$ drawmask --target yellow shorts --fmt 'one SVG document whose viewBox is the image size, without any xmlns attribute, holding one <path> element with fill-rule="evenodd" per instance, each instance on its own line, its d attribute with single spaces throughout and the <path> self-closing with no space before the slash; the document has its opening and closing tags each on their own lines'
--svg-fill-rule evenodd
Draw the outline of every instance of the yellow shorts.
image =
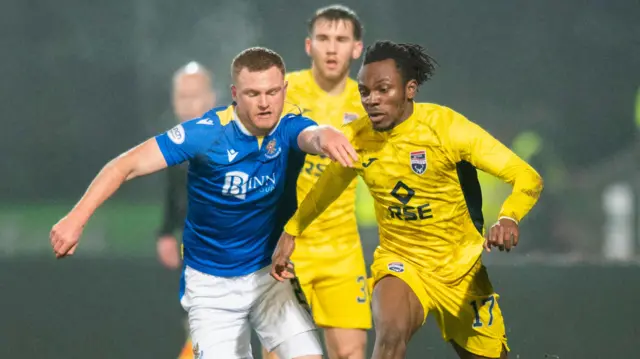
<svg viewBox="0 0 640 359">
<path fill-rule="evenodd" d="M 447 285 L 440 282 L 431 277 L 417 266 L 392 253 L 378 249 L 375 254 L 372 269 L 373 280 L 372 285 L 387 275 L 392 275 L 404 281 L 413 291 L 419 299 L 424 309 L 425 321 L 429 312 L 434 314 L 445 341 L 454 341 L 461 347 L 473 354 L 493 358 L 499 358 L 504 346 L 509 351 L 503 317 L 498 303 L 499 295 L 494 292 L 485 267 L 479 261 L 469 273 L 457 285 Z"/>
<path fill-rule="evenodd" d="M 305 296 L 311 308 L 315 323 L 320 327 L 326 327 L 356 329 L 371 329 L 371 318 L 370 295 L 368 290 L 366 268 L 361 246 L 358 237 L 354 237 L 358 244 L 352 250 L 339 252 L 333 251 L 334 256 L 324 256 L 304 255 L 305 251 L 297 242 L 295 254 L 303 252 L 303 256 L 294 254 L 292 260 L 295 266 L 295 271 Z M 304 250 L 298 252 L 299 248 Z"/>
</svg>

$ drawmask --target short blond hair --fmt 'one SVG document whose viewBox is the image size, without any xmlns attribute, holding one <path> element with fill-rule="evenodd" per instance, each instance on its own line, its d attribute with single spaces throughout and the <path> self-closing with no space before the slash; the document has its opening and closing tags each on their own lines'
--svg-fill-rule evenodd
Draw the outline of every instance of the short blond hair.
<svg viewBox="0 0 640 359">
<path fill-rule="evenodd" d="M 233 59 L 231 67 L 231 74 L 233 79 L 235 80 L 240 72 L 244 69 L 246 69 L 251 72 L 265 71 L 275 66 L 281 71 L 284 76 L 286 70 L 284 61 L 280 55 L 274 51 L 263 47 L 252 47 L 242 51 Z"/>
</svg>

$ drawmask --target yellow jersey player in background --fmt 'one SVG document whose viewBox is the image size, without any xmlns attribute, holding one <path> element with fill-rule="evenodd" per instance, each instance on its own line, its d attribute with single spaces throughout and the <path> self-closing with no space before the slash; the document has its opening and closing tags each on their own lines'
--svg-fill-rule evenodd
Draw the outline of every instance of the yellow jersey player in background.
<svg viewBox="0 0 640 359">
<path fill-rule="evenodd" d="M 366 278 L 367 274 L 356 221 L 355 205 L 357 181 L 350 181 L 342 195 L 299 237 L 297 250 L 292 260 L 295 264 L 295 272 L 312 311 L 316 324 L 324 330 L 329 359 L 364 359 L 366 352 L 366 330 L 371 327 L 371 311 Z M 318 9 L 309 22 L 305 48 L 312 61 L 310 69 L 287 74 L 287 102 L 298 107 L 304 115 L 312 118 L 320 125 L 331 125 L 339 127 L 364 115 L 356 82 L 349 75 L 351 61 L 360 57 L 362 50 L 362 25 L 356 13 L 347 7 L 336 5 Z M 298 199 L 302 200 L 311 189 L 329 163 L 331 159 L 308 155 L 298 180 Z"/>
<path fill-rule="evenodd" d="M 481 259 L 483 247 L 490 252 L 492 245 L 509 252 L 519 241 L 519 222 L 535 204 L 542 190 L 543 181 L 536 171 L 492 136 L 457 112 L 439 105 L 413 102 L 418 87 L 433 75 L 434 63 L 420 46 L 382 41 L 368 47 L 358 79 L 361 99 L 368 116 L 351 123 L 343 130 L 357 151 L 360 163 L 352 168 L 346 168 L 334 163 L 330 164 L 287 225 L 274 253 L 271 275 L 280 280 L 290 277 L 287 261 L 294 247 L 294 239 L 322 213 L 358 175 L 362 177 L 374 199 L 380 238 L 372 266 L 374 285 L 372 304 L 376 335 L 373 358 L 404 358 L 407 343 L 431 313 L 435 318 L 446 341 L 450 341 L 460 358 L 507 358 L 508 349 L 504 323 L 498 300 Z M 503 204 L 498 222 L 492 226 L 486 241 L 483 235 L 483 218 L 481 210 L 481 195 L 476 169 L 492 174 L 511 184 L 514 189 Z"/>
</svg>

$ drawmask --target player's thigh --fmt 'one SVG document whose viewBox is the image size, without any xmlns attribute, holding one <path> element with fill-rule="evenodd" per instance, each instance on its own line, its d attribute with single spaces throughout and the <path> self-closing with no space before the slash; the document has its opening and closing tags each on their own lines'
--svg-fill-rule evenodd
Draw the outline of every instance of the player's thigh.
<svg viewBox="0 0 640 359">
<path fill-rule="evenodd" d="M 272 352 L 281 344 L 292 338 L 299 338 L 301 342 L 295 354 L 304 353 L 308 355 L 317 355 L 323 353 L 316 333 L 317 329 L 314 323 L 308 306 L 300 288 L 293 286 L 291 281 L 278 282 L 270 276 L 268 269 L 261 274 L 260 285 L 261 289 L 261 295 L 256 301 L 250 312 L 250 321 L 262 344 L 268 352 Z M 300 334 L 310 332 L 306 335 L 300 335 Z"/>
<path fill-rule="evenodd" d="M 503 352 L 508 350 L 505 326 L 499 303 L 499 295 L 494 291 L 484 266 L 480 264 L 469 273 L 460 284 L 452 287 L 437 283 L 433 283 L 429 288 L 430 295 L 437 303 L 438 308 L 437 315 L 438 324 L 445 340 L 455 342 L 462 349 L 461 353 L 467 352 L 475 357 L 500 358 Z"/>
<path fill-rule="evenodd" d="M 370 297 L 367 282 L 365 262 L 361 251 L 357 250 L 335 259 L 330 265 L 326 266 L 323 275 L 315 277 L 313 299 L 311 305 L 314 319 L 317 325 L 324 328 L 365 329 L 371 328 L 371 312 Z"/>
<path fill-rule="evenodd" d="M 195 357 L 204 357 L 209 353 L 215 353 L 214 355 L 227 358 L 236 358 L 241 359 L 252 358 L 252 354 L 250 342 L 250 328 L 249 323 L 246 317 L 242 317 L 233 312 L 217 310 L 213 308 L 191 308 L 189 316 L 190 317 L 191 337 L 193 352 Z"/>
<path fill-rule="evenodd" d="M 314 294 L 312 282 L 314 277 L 310 276 L 301 277 L 297 276 L 294 280 L 291 281 L 293 290 L 296 297 L 302 304 L 301 305 L 309 311 L 312 304 L 318 300 L 314 298 Z M 262 355 L 263 359 L 280 359 L 274 350 L 270 352 L 262 344 Z M 296 263 L 296 274 L 298 267 Z"/>
<path fill-rule="evenodd" d="M 413 265 L 392 254 L 382 254 L 377 251 L 372 266 L 373 286 L 372 305 L 373 317 L 376 329 L 377 337 L 381 335 L 389 335 L 400 336 L 402 340 L 408 340 L 424 322 L 433 303 L 427 294 L 417 270 Z"/>
<path fill-rule="evenodd" d="M 291 281 L 296 295 L 300 300 L 305 302 L 307 306 L 312 307 L 317 300 L 316 296 L 314 283 L 315 283 L 319 274 L 319 271 L 313 269 L 318 265 L 311 260 L 307 259 L 298 259 L 294 265 L 294 269 L 295 279 Z"/>
<path fill-rule="evenodd" d="M 238 287 L 226 278 L 220 278 L 201 273 L 190 268 L 185 268 L 185 291 L 181 299 L 181 304 L 188 314 L 190 337 L 192 342 L 194 357 L 200 357 L 213 355 L 228 358 L 241 359 L 252 358 L 250 339 L 250 327 L 248 319 L 251 299 L 248 295 L 244 296 L 244 300 L 234 301 L 229 301 L 228 296 L 235 292 L 244 292 L 243 288 Z"/>
</svg>

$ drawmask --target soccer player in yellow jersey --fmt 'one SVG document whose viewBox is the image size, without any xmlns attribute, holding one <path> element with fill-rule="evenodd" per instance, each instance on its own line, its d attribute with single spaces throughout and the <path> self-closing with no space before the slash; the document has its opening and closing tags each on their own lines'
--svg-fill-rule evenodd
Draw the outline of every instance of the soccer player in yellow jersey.
<svg viewBox="0 0 640 359">
<path fill-rule="evenodd" d="M 356 181 L 351 180 L 340 197 L 310 226 L 299 237 L 297 250 L 292 259 L 295 264 L 295 272 L 311 309 L 316 324 L 324 329 L 327 351 L 329 359 L 364 359 L 366 351 L 366 330 L 371 327 L 371 310 L 366 277 L 366 268 L 356 222 L 355 205 Z M 305 115 L 311 117 L 320 125 L 332 125 L 337 128 L 366 114 L 360 101 L 357 84 L 349 75 L 351 61 L 359 58 L 362 51 L 362 25 L 356 13 L 345 6 L 334 5 L 317 10 L 309 22 L 305 49 L 311 60 L 311 68 L 287 74 L 287 102 L 298 107 Z M 297 184 L 299 201 L 304 199 L 331 160 L 317 156 L 307 156 Z"/>
<path fill-rule="evenodd" d="M 380 238 L 372 266 L 374 286 L 372 302 L 376 339 L 373 358 L 404 358 L 407 343 L 431 313 L 437 322 L 445 340 L 451 342 L 460 358 L 507 358 L 508 349 L 504 323 L 498 300 L 481 259 L 483 247 L 489 251 L 494 247 L 509 251 L 519 242 L 518 223 L 537 202 L 544 182 L 535 170 L 488 133 L 452 109 L 434 104 L 413 102 L 418 87 L 433 75 L 434 63 L 420 46 L 382 41 L 368 47 L 358 78 L 361 100 L 368 115 L 349 124 L 343 130 L 357 151 L 360 163 L 350 169 L 331 163 L 287 225 L 274 253 L 271 275 L 280 280 L 290 277 L 288 260 L 298 236 L 332 203 L 357 175 L 362 177 L 374 199 Z M 491 174 L 511 184 L 514 189 L 502 206 L 498 222 L 491 227 L 487 239 L 483 237 L 484 226 L 481 208 L 481 195 L 476 168 Z"/>
</svg>

